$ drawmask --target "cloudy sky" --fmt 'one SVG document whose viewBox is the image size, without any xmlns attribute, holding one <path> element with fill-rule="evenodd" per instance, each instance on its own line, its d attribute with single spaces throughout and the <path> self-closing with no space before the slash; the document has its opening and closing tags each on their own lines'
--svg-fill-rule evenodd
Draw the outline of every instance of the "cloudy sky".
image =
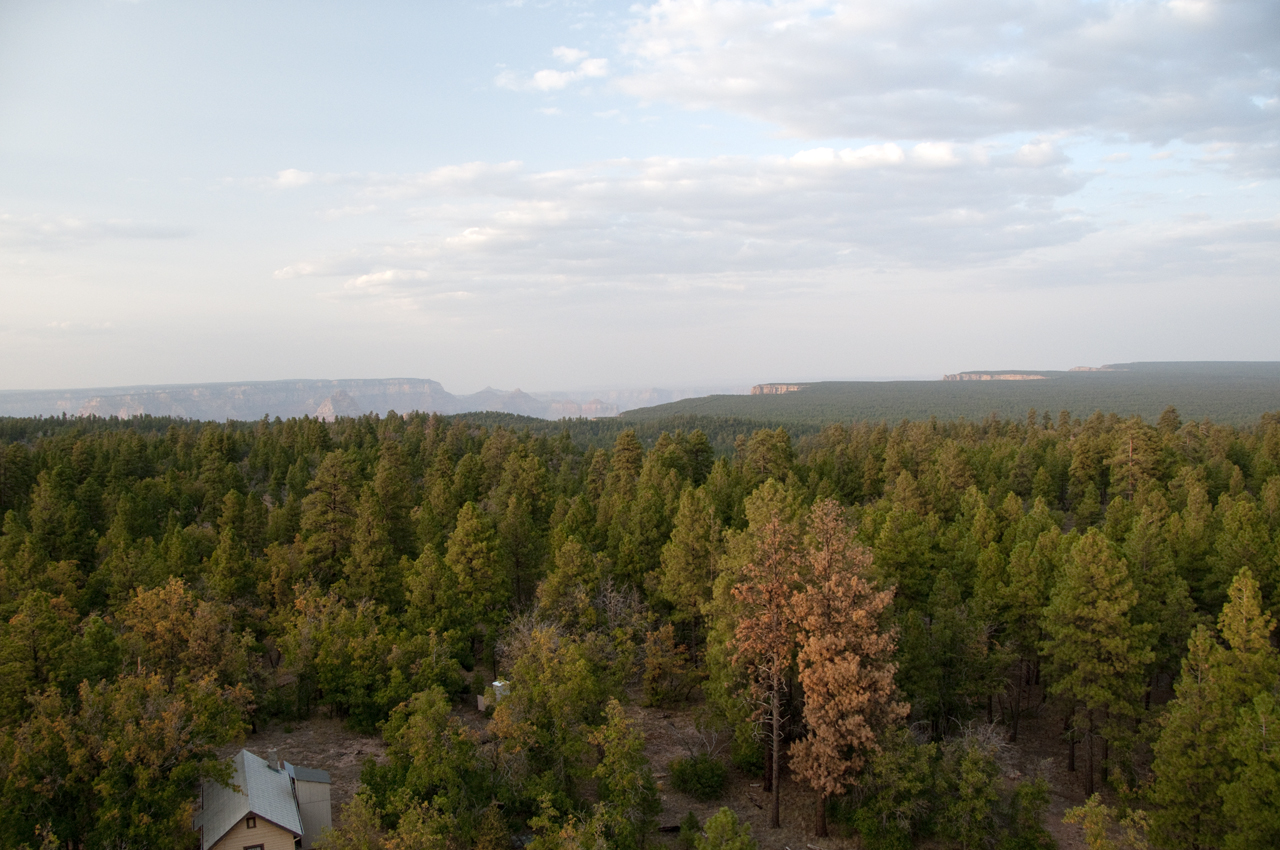
<svg viewBox="0 0 1280 850">
<path fill-rule="evenodd" d="M 939 375 L 964 369 L 1055 368 L 1136 360 L 1280 358 L 1280 4 L 1272 0 L 860 0 L 527 0 L 519 2 L 3 0 L 0 4 L 0 389 L 327 377 L 429 377 L 460 393 L 490 386 L 539 390 Z"/>
</svg>

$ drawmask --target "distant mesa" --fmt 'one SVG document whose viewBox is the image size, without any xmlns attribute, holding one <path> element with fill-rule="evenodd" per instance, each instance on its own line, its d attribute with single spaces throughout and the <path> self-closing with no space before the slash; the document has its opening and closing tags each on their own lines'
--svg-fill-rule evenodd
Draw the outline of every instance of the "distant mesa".
<svg viewBox="0 0 1280 850">
<path fill-rule="evenodd" d="M 801 391 L 806 385 L 792 384 L 770 383 L 772 384 L 759 384 L 752 387 L 751 391 L 751 395 L 771 395 L 782 394 Z"/>
<path fill-rule="evenodd" d="M 547 413 L 544 418 L 554 419 L 567 418 L 592 418 L 613 417 L 618 415 L 618 405 L 607 403 L 598 399 L 592 399 L 586 402 L 580 403 L 570 400 L 558 400 L 549 402 Z"/>
<path fill-rule="evenodd" d="M 612 401 L 602 400 L 595 394 L 575 398 L 566 393 L 537 394 L 488 388 L 470 395 L 453 395 L 433 380 L 402 379 L 306 380 L 189 385 L 143 386 L 79 390 L 0 392 L 0 416 L 54 415 L 65 412 L 71 415 L 127 418 L 141 415 L 168 416 L 208 421 L 255 420 L 265 415 L 285 418 L 308 416 L 327 421 L 377 411 L 420 411 L 445 415 L 479 411 L 496 411 L 549 419 L 617 416 L 621 409 L 637 406 L 625 391 Z M 643 399 L 659 391 L 647 390 L 633 394 Z"/>
<path fill-rule="evenodd" d="M 944 376 L 943 381 L 1007 381 L 1044 380 L 1061 377 L 1074 373 L 1123 372 L 1131 371 L 1127 367 L 1140 364 L 1113 364 L 1095 367 L 1091 366 L 1080 366 L 1074 367 L 1065 372 L 1057 371 L 1038 371 L 1034 372 L 1018 371 L 970 371 Z"/>
<path fill-rule="evenodd" d="M 1038 380 L 1044 380 L 1049 377 L 1043 374 L 1027 373 L 983 372 L 964 372 L 956 374 L 945 375 L 943 381 L 990 381 L 994 380 L 1005 381 Z"/>
<path fill-rule="evenodd" d="M 979 423 L 994 415 L 1005 421 L 1024 420 L 1030 409 L 1087 418 L 1097 409 L 1123 416 L 1139 415 L 1154 423 L 1169 406 L 1176 407 L 1184 422 L 1207 419 L 1223 424 L 1247 424 L 1280 411 L 1280 362 L 1262 361 L 1115 362 L 1087 372 L 1052 369 L 1010 369 L 974 370 L 929 380 L 850 381 L 817 381 L 804 384 L 759 384 L 748 394 L 715 396 L 655 406 L 623 413 L 623 421 L 655 423 L 680 416 L 725 417 L 791 427 L 816 430 L 830 423 L 923 421 L 964 419 Z M 784 390 L 789 393 L 801 392 L 782 400 L 771 396 Z"/>
</svg>

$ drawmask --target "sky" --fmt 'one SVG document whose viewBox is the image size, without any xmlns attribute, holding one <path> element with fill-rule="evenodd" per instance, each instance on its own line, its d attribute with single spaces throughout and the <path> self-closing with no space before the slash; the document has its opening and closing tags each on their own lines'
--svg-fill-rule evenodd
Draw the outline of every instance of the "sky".
<svg viewBox="0 0 1280 850">
<path fill-rule="evenodd" d="M 313 378 L 431 377 L 455 393 L 493 387 L 531 391 L 915 377 L 976 369 L 1056 369 L 1142 360 L 1280 360 L 1280 4 L 1272 0 L 860 0 L 552 0 L 516 2 L 0 0 L 0 390 Z"/>
</svg>

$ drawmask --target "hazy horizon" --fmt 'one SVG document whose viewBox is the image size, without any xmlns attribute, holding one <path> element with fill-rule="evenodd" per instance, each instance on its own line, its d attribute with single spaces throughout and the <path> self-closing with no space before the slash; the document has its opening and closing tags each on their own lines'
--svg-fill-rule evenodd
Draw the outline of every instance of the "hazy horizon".
<svg viewBox="0 0 1280 850">
<path fill-rule="evenodd" d="M 449 392 L 456 395 L 468 395 L 490 390 L 505 392 L 520 391 L 531 394 L 610 392 L 636 392 L 653 389 L 676 392 L 695 391 L 748 393 L 754 385 L 772 383 L 814 383 L 834 381 L 863 382 L 918 381 L 941 380 L 944 374 L 932 375 L 896 375 L 806 378 L 776 377 L 748 382 L 720 381 L 697 381 L 661 384 L 655 382 L 611 385 L 603 384 L 561 387 L 557 386 L 496 386 L 490 383 L 473 386 L 451 386 L 430 376 L 416 375 L 336 376 L 292 376 L 280 378 L 203 381 L 175 381 L 148 383 L 78 386 L 0 387 L 0 392 L 55 392 L 122 389 L 147 389 L 165 387 L 282 383 L 301 381 L 363 381 L 402 380 L 431 380 L 441 384 Z M 1043 369 L 1027 371 L 1060 371 Z M 985 371 L 980 369 L 960 371 Z"/>
</svg>

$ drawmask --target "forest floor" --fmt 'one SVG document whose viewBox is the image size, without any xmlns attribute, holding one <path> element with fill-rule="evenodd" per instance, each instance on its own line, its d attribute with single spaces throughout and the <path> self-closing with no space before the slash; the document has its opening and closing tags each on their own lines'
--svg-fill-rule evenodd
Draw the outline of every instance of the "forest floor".
<svg viewBox="0 0 1280 850">
<path fill-rule="evenodd" d="M 763 791 L 760 779 L 731 768 L 725 794 L 719 801 L 703 803 L 670 787 L 667 767 L 673 759 L 687 756 L 705 746 L 695 724 L 696 708 L 652 709 L 632 705 L 627 712 L 645 733 L 647 754 L 660 786 L 663 808 L 660 818 L 661 826 L 675 826 L 691 810 L 702 822 L 725 805 L 750 824 L 761 850 L 855 850 L 862 846 L 858 837 L 841 837 L 840 825 L 830 824 L 831 838 L 814 838 L 815 800 L 812 791 L 785 777 L 780 785 L 781 829 L 768 828 L 770 795 Z M 1082 774 L 1067 771 L 1067 749 L 1061 737 L 1062 719 L 1060 713 L 1046 705 L 1023 711 L 1017 744 L 1005 746 L 999 758 L 1005 783 L 1043 776 L 1050 788 L 1050 802 L 1042 821 L 1061 850 L 1087 850 L 1081 827 L 1062 823 L 1066 810 L 1085 803 Z M 1039 700 L 1041 688 L 1037 686 L 1028 701 L 1034 706 Z M 922 850 L 946 846 L 939 842 L 921 842 Z M 674 834 L 662 833 L 666 844 L 674 847 Z M 1115 805 L 1103 789 L 1104 801 Z M 1083 750 L 1077 753 L 1083 768 Z M 1008 732 L 1001 726 L 1000 736 Z"/>
<path fill-rule="evenodd" d="M 692 710 L 660 710 L 633 708 L 628 711 L 645 732 L 648 755 L 660 784 L 663 809 L 659 822 L 664 826 L 674 826 L 691 810 L 702 822 L 725 805 L 750 825 L 761 850 L 856 850 L 862 846 L 859 837 L 842 837 L 840 825 L 830 824 L 831 838 L 815 839 L 816 802 L 811 790 L 785 777 L 780 784 L 780 829 L 769 829 L 770 795 L 764 792 L 760 780 L 732 768 L 724 796 L 719 800 L 705 804 L 670 787 L 667 777 L 667 765 L 675 758 L 687 756 L 701 745 Z M 1051 727 L 1055 720 L 1047 714 L 1041 718 L 1023 717 L 1018 747 L 1010 747 L 1002 756 L 1003 781 L 1012 782 L 1027 776 L 1044 775 L 1051 787 L 1050 806 L 1043 820 L 1062 850 L 1085 850 L 1081 829 L 1061 823 L 1065 810 L 1083 802 L 1083 794 L 1075 790 L 1079 784 L 1065 769 L 1065 750 L 1059 746 L 1056 755 L 1046 751 L 1056 745 L 1058 737 Z M 944 847 L 940 842 L 922 842 L 920 848 Z M 674 836 L 667 843 L 674 846 Z"/>
<path fill-rule="evenodd" d="M 640 707 L 635 699 L 626 712 L 645 734 L 647 755 L 659 787 L 663 807 L 658 824 L 673 828 L 691 811 L 703 822 L 725 805 L 751 826 L 761 850 L 857 850 L 862 846 L 858 837 L 840 837 L 840 825 L 831 824 L 832 837 L 819 840 L 814 837 L 815 803 L 812 791 L 784 777 L 780 795 L 781 829 L 768 828 L 770 795 L 763 791 L 760 779 L 731 767 L 724 795 L 718 800 L 703 803 L 670 787 L 668 765 L 674 760 L 706 749 L 708 743 L 727 750 L 728 740 L 707 742 L 696 727 L 697 706 L 664 709 Z M 248 737 L 243 746 L 261 756 L 274 747 L 285 761 L 330 772 L 335 827 L 340 823 L 342 808 L 354 797 L 365 760 L 383 760 L 386 747 L 379 736 L 354 733 L 338 719 L 319 717 L 310 720 L 270 723 Z M 1086 850 L 1081 827 L 1062 823 L 1066 810 L 1084 803 L 1083 775 L 1067 771 L 1067 749 L 1061 738 L 1062 715 L 1045 705 L 1023 711 L 1017 743 L 1005 747 L 1000 757 L 1004 783 L 1043 775 L 1050 787 L 1050 804 L 1043 821 L 1061 850 Z M 479 732 L 487 722 L 470 695 L 454 710 L 459 719 Z M 667 832 L 656 836 L 658 846 L 675 846 L 675 833 Z M 924 850 L 944 846 L 931 841 L 918 845 Z M 1041 697 L 1037 686 L 1030 701 L 1033 706 Z M 233 755 L 239 747 L 229 747 L 223 756 Z M 1083 769 L 1083 748 L 1076 754 Z M 1103 788 L 1104 801 L 1115 805 Z"/>
</svg>

